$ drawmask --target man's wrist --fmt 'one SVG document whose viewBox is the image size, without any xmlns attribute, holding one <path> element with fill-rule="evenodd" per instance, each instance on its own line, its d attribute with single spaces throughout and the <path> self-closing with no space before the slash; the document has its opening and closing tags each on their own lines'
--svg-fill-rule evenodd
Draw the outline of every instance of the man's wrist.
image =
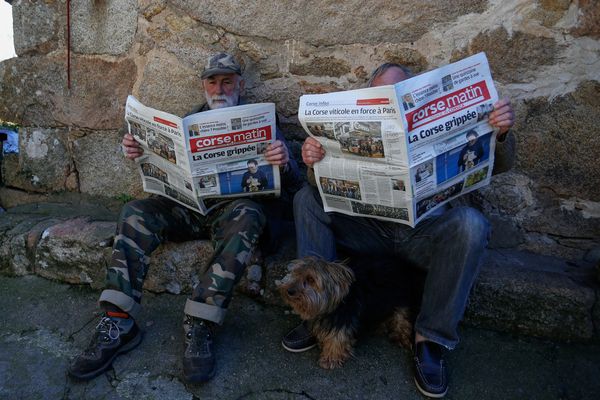
<svg viewBox="0 0 600 400">
<path fill-rule="evenodd" d="M 496 140 L 497 142 L 501 143 L 505 142 L 506 139 L 510 131 L 510 129 L 509 129 L 504 132 L 504 133 L 497 135 Z"/>
</svg>

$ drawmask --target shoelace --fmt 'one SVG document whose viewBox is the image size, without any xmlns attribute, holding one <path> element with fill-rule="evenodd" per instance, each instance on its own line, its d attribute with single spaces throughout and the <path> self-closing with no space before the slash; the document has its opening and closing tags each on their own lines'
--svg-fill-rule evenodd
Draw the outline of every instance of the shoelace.
<svg viewBox="0 0 600 400">
<path fill-rule="evenodd" d="M 96 328 L 97 331 L 101 333 L 105 333 L 111 340 L 115 340 L 119 338 L 120 332 L 119 327 L 115 321 L 108 317 L 102 317 Z"/>
<path fill-rule="evenodd" d="M 103 342 L 107 342 L 111 340 L 115 340 L 119 338 L 120 332 L 118 325 L 115 321 L 108 317 L 102 317 L 100 321 L 95 328 L 97 333 L 98 334 L 94 335 L 88 347 L 84 352 L 85 356 L 91 357 L 96 357 L 99 349 L 99 345 Z"/>
<path fill-rule="evenodd" d="M 205 323 L 201 322 L 196 322 L 190 319 L 185 322 L 189 325 L 189 330 L 186 334 L 186 337 L 189 341 L 188 346 L 190 352 L 196 354 L 200 355 L 201 354 L 210 355 L 209 345 L 211 338 L 211 334 L 210 329 Z"/>
</svg>

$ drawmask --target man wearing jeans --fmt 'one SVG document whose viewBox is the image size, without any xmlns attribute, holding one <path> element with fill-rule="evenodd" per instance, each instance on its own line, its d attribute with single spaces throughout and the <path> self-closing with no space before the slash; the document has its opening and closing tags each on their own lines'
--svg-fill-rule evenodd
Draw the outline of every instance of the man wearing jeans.
<svg viewBox="0 0 600 400">
<path fill-rule="evenodd" d="M 276 211 L 284 209 L 278 200 L 240 199 L 218 202 L 205 217 L 165 197 L 152 197 L 133 201 L 125 205 L 119 218 L 112 256 L 107 272 L 106 288 L 100 296 L 99 303 L 104 312 L 93 334 L 89 346 L 72 361 L 68 371 L 71 376 L 81 379 L 91 379 L 107 370 L 118 355 L 133 349 L 141 342 L 141 332 L 137 322 L 141 309 L 142 288 L 148 269 L 151 254 L 163 241 L 178 241 L 210 238 L 216 252 L 185 305 L 183 371 L 184 379 L 191 383 L 203 382 L 213 378 L 215 371 L 215 359 L 213 341 L 214 327 L 223 322 L 235 285 L 239 280 L 259 242 L 267 238 L 264 233 L 270 232 L 271 239 L 279 235 L 272 229 L 278 225 Z M 245 86 L 240 65 L 229 53 L 219 53 L 210 58 L 201 76 L 207 104 L 192 111 L 194 113 L 242 104 L 241 92 Z M 277 129 L 275 141 L 266 148 L 264 155 L 267 162 L 280 168 L 282 185 L 282 201 L 290 197 L 301 182 L 297 165 L 291 158 L 283 135 Z M 122 142 L 126 157 L 133 159 L 142 156 L 143 150 L 130 134 L 126 134 Z"/>
<path fill-rule="evenodd" d="M 337 247 L 342 248 L 350 254 L 377 256 L 388 256 L 402 255 L 428 271 L 423 293 L 421 309 L 415 324 L 414 363 L 415 381 L 419 390 L 429 397 L 443 397 L 447 391 L 447 371 L 442 355 L 442 349 L 453 349 L 458 342 L 457 326 L 464 313 L 469 293 L 479 270 L 480 260 L 488 241 L 490 230 L 487 220 L 477 210 L 467 207 L 450 208 L 444 207 L 434 215 L 412 228 L 402 224 L 324 211 L 316 186 L 306 186 L 296 194 L 294 201 L 294 217 L 296 225 L 298 257 L 315 256 L 330 261 L 338 260 Z M 489 120 L 490 124 L 499 130 L 497 137 L 494 174 L 511 168 L 514 153 L 514 137 L 509 131 L 514 122 L 514 114 L 509 101 L 505 99 L 497 102 Z M 397 64 L 384 64 L 374 71 L 369 82 L 369 87 L 394 84 L 410 77 L 410 71 Z M 307 350 L 317 344 L 305 325 L 301 324 L 285 336 L 282 343 L 287 350 L 297 352 Z M 312 174 L 312 165 L 324 157 L 325 151 L 318 141 L 310 137 L 305 140 L 302 149 L 303 160 L 309 167 L 309 181 Z"/>
</svg>

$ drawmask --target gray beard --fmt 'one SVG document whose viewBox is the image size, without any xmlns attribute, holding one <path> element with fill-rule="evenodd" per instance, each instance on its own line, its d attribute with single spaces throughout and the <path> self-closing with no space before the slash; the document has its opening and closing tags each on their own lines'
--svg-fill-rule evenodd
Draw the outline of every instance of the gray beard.
<svg viewBox="0 0 600 400">
<path fill-rule="evenodd" d="M 210 97 L 205 94 L 207 101 L 208 106 L 211 110 L 224 108 L 234 106 L 238 104 L 239 100 L 239 94 L 230 96 L 221 95 Z M 224 101 L 216 101 L 214 100 L 226 100 Z"/>
</svg>

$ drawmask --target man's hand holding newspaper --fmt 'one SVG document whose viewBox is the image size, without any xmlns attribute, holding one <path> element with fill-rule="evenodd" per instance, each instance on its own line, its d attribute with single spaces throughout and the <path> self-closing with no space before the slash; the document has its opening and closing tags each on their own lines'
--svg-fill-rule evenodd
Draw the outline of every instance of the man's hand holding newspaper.
<svg viewBox="0 0 600 400">
<path fill-rule="evenodd" d="M 490 113 L 489 118 L 489 124 L 494 128 L 498 129 L 497 140 L 502 141 L 505 135 L 514 124 L 514 119 L 515 115 L 509 98 L 504 98 L 494 103 L 494 110 Z"/>
<path fill-rule="evenodd" d="M 129 159 L 133 160 L 137 158 L 142 156 L 144 152 L 142 147 L 140 145 L 131 134 L 128 133 L 124 135 L 122 142 L 122 147 L 124 155 Z"/>
<path fill-rule="evenodd" d="M 265 160 L 271 164 L 276 165 L 280 167 L 285 167 L 289 161 L 289 157 L 288 150 L 284 143 L 279 140 L 277 140 L 269 145 L 266 150 L 264 154 Z"/>
<path fill-rule="evenodd" d="M 323 147 L 319 141 L 314 138 L 309 136 L 305 141 L 302 147 L 302 155 L 303 161 L 307 166 L 311 167 L 317 162 L 321 161 L 325 156 L 325 151 Z"/>
</svg>

